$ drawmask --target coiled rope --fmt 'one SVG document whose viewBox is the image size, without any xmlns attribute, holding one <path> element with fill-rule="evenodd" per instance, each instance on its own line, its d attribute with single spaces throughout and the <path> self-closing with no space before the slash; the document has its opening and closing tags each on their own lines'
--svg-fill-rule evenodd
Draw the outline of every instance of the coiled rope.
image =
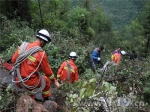
<svg viewBox="0 0 150 112">
<path fill-rule="evenodd" d="M 32 75 L 36 72 L 40 65 L 43 59 L 45 53 L 44 51 L 41 59 L 36 69 L 27 77 L 22 79 L 20 72 L 20 64 L 31 55 L 39 51 L 43 51 L 41 47 L 37 46 L 33 47 L 26 51 L 25 51 L 28 44 L 27 42 L 23 42 L 23 43 L 20 48 L 20 54 L 16 60 L 15 64 L 13 65 L 13 69 L 11 70 L 12 78 L 12 82 L 15 83 L 20 83 L 21 87 L 26 91 L 29 93 L 34 95 L 42 92 L 42 91 L 45 87 L 46 83 L 45 85 L 45 80 L 43 76 L 38 73 L 37 74 L 39 77 L 39 79 L 37 83 L 33 86 L 29 86 L 24 83 L 29 80 Z M 38 89 L 37 86 L 38 86 L 41 81 L 41 85 Z M 15 81 L 16 76 L 18 77 L 18 81 Z"/>
</svg>

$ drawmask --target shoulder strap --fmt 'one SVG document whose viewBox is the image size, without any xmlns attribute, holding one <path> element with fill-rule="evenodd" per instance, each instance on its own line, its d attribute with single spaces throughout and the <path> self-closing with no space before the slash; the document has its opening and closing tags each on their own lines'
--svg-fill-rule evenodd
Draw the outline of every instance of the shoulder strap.
<svg viewBox="0 0 150 112">
<path fill-rule="evenodd" d="M 20 54 L 21 54 L 25 51 L 28 44 L 28 42 L 23 42 L 20 47 Z"/>
<path fill-rule="evenodd" d="M 70 81 L 70 71 L 71 67 L 69 61 L 67 59 L 66 61 L 68 69 L 68 73 L 67 80 Z"/>
<path fill-rule="evenodd" d="M 25 51 L 28 44 L 27 42 L 23 42 L 23 43 L 20 47 L 20 53 L 17 59 L 16 60 L 15 64 L 13 65 L 17 65 L 17 66 L 21 64 L 27 57 L 39 51 L 43 51 L 41 47 L 37 46 L 35 46 L 31 48 L 26 51 Z"/>
<path fill-rule="evenodd" d="M 33 91 L 29 91 L 35 89 L 37 86 L 34 87 L 26 85 L 24 82 L 25 82 L 30 78 L 32 74 L 34 74 L 36 70 L 32 72 L 29 76 L 24 79 L 22 79 L 20 72 L 20 64 L 29 56 L 39 51 L 43 51 L 41 47 L 37 46 L 31 48 L 26 51 L 25 51 L 28 44 L 27 42 L 23 42 L 21 46 L 20 47 L 20 53 L 17 59 L 16 60 L 16 61 L 11 72 L 12 72 L 13 75 L 12 82 L 19 83 L 20 83 L 20 84 L 23 88 L 24 89 L 28 92 L 32 94 L 36 94 L 40 92 L 44 89 L 45 85 L 45 81 L 43 77 L 39 74 L 38 74 L 42 83 L 41 87 L 37 90 Z M 38 68 L 42 60 L 45 53 L 44 51 L 43 54 L 43 55 L 39 64 L 36 69 Z M 17 76 L 19 81 L 15 81 L 15 77 Z M 37 83 L 36 85 L 38 85 Z"/>
</svg>

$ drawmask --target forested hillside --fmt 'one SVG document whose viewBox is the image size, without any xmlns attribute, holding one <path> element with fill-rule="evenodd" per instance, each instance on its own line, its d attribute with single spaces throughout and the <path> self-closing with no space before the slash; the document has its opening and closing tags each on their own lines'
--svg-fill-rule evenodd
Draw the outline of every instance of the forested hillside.
<svg viewBox="0 0 150 112">
<path fill-rule="evenodd" d="M 109 0 L 103 0 L 100 2 L 102 5 L 103 9 L 107 14 L 110 19 L 111 17 L 111 20 L 113 24 L 112 24 L 114 29 L 119 29 L 126 25 L 129 25 L 133 19 L 135 19 L 138 15 L 141 10 L 142 12 L 143 3 L 144 5 L 145 0 L 115 0 L 117 1 Z"/>
<path fill-rule="evenodd" d="M 104 111 L 109 112 L 146 112 L 150 111 L 150 102 L 149 98 L 150 94 L 150 54 L 150 0 L 28 0 L 24 1 L 16 0 L 0 0 L 0 7 L 0 57 L 1 63 L 0 70 L 3 69 L 2 62 L 11 57 L 23 41 L 32 42 L 37 38 L 35 36 L 39 30 L 44 28 L 50 32 L 52 39 L 52 41 L 43 48 L 48 56 L 48 60 L 56 78 L 58 69 L 63 61 L 68 60 L 70 52 L 75 51 L 79 56 L 75 62 L 78 68 L 79 76 L 78 82 L 71 84 L 63 84 L 59 90 L 52 84 L 52 94 L 57 98 L 56 103 L 60 105 L 61 107 L 58 112 L 66 112 L 66 109 L 70 112 L 100 112 Z M 4 79 L 0 84 L 0 112 L 16 112 L 16 104 L 20 96 L 12 88 L 11 84 L 6 86 L 8 82 Z M 100 61 L 100 65 L 96 68 L 96 72 L 92 72 L 90 60 L 92 51 L 101 45 L 105 48 L 101 54 Z M 114 66 L 108 66 L 107 70 L 102 69 L 104 64 L 111 61 L 113 51 L 119 47 L 128 54 L 121 56 L 121 62 Z M 135 51 L 137 57 L 134 61 L 130 58 L 132 51 Z M 0 77 L 3 75 L 0 71 Z M 32 108 L 32 105 L 28 106 Z"/>
<path fill-rule="evenodd" d="M 132 20 L 136 18 L 138 16 L 139 12 L 141 12 L 143 9 L 144 2 L 147 0 L 91 0 L 93 1 L 89 1 L 93 4 L 93 8 L 96 7 L 98 6 L 96 5 L 101 5 L 103 10 L 111 20 L 112 24 L 112 28 L 116 30 L 121 28 L 121 29 L 126 25 L 130 24 Z M 80 6 L 82 2 L 77 0 L 72 0 L 74 4 L 80 4 Z"/>
</svg>

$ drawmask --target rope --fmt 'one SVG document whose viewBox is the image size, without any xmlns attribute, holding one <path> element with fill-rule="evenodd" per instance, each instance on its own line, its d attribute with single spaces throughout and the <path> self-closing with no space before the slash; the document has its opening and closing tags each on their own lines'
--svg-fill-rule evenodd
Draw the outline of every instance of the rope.
<svg viewBox="0 0 150 112">
<path fill-rule="evenodd" d="M 20 83 L 20 84 L 24 90 L 25 90 L 31 94 L 34 94 L 32 95 L 40 93 L 45 87 L 46 84 L 45 83 L 44 77 L 38 73 L 37 74 L 39 77 L 39 79 L 37 83 L 33 86 L 29 86 L 24 83 L 25 82 L 29 80 L 32 75 L 36 72 L 40 65 L 43 59 L 45 52 L 43 52 L 42 58 L 41 59 L 36 69 L 27 77 L 23 79 L 22 78 L 20 72 L 20 65 L 26 58 L 27 60 L 27 57 L 39 51 L 43 51 L 41 48 L 42 47 L 37 46 L 33 47 L 26 51 L 25 50 L 28 44 L 29 43 L 25 42 L 21 45 L 20 50 L 20 54 L 18 58 L 17 58 L 15 63 L 11 72 L 12 76 L 12 82 L 15 83 Z M 15 81 L 16 76 L 17 76 L 19 81 Z M 37 86 L 38 86 L 41 81 L 41 85 L 38 89 Z"/>
<path fill-rule="evenodd" d="M 68 74 L 67 79 L 70 83 L 70 71 L 71 67 L 68 60 L 66 61 L 68 69 Z"/>
</svg>

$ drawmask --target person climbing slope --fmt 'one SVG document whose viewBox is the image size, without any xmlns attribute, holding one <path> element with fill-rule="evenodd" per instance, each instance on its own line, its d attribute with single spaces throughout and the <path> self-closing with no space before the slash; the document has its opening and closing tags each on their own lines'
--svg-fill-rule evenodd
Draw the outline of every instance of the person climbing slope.
<svg viewBox="0 0 150 112">
<path fill-rule="evenodd" d="M 108 69 L 109 68 L 112 66 L 116 66 L 119 65 L 120 61 L 122 56 L 128 54 L 126 52 L 122 50 L 122 51 L 117 52 L 112 55 L 111 57 L 111 61 L 107 61 L 103 67 L 104 68 L 99 69 L 102 70 L 103 70 L 107 71 Z M 108 66 L 109 66 L 109 67 L 108 67 Z"/>
<path fill-rule="evenodd" d="M 100 62 L 101 58 L 100 59 L 101 55 L 101 51 L 102 52 L 104 48 L 105 47 L 101 46 L 97 48 L 95 48 L 92 52 L 92 53 L 90 57 L 90 61 L 92 68 L 92 69 L 95 74 L 96 70 L 96 69 Z"/>
<path fill-rule="evenodd" d="M 57 74 L 57 78 L 60 79 L 63 83 L 68 82 L 73 83 L 77 81 L 78 81 L 79 76 L 78 73 L 78 69 L 75 63 L 75 62 L 78 57 L 76 53 L 77 52 L 71 52 L 69 56 L 69 60 L 66 60 L 63 62 L 58 70 Z"/>
<path fill-rule="evenodd" d="M 34 95 L 39 93 L 40 92 L 41 92 L 44 100 L 48 100 L 49 98 L 52 94 L 50 90 L 50 79 L 59 89 L 60 85 L 57 81 L 49 64 L 48 59 L 48 58 L 45 52 L 42 48 L 51 41 L 51 37 L 48 31 L 44 29 L 41 29 L 36 35 L 36 40 L 32 43 L 23 42 L 19 48 L 17 49 L 12 57 L 12 60 L 13 68 L 11 72 L 14 77 L 12 80 L 14 84 L 15 82 L 17 86 L 24 89 L 24 90 L 30 94 L 31 94 L 32 98 L 34 98 Z M 44 75 L 40 75 L 39 72 L 41 69 L 44 73 Z"/>
</svg>

